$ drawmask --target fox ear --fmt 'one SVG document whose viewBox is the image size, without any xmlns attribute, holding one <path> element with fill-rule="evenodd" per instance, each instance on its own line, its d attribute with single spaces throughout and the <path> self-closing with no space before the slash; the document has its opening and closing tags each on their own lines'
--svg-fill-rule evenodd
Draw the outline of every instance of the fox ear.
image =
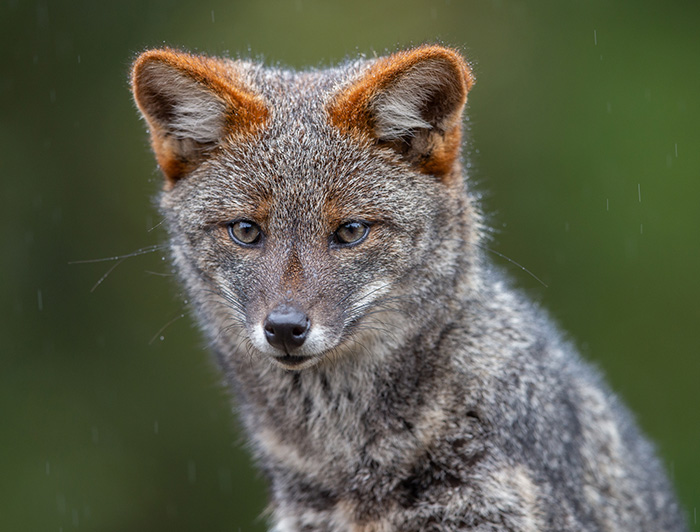
<svg viewBox="0 0 700 532">
<path fill-rule="evenodd" d="M 405 160 L 423 172 L 439 176 L 450 174 L 458 157 L 461 141 L 461 119 L 468 92 L 474 84 L 474 78 L 466 62 L 458 52 L 441 46 L 423 46 L 377 60 L 360 78 L 338 94 L 330 103 L 327 110 L 332 124 L 347 133 L 368 136 L 378 144 L 390 147 Z"/>
<path fill-rule="evenodd" d="M 207 154 L 229 135 L 240 136 L 254 133 L 265 121 L 268 112 L 260 97 L 245 88 L 236 73 L 233 63 L 222 60 L 192 55 L 169 49 L 146 51 L 138 57 L 132 68 L 131 85 L 137 106 L 148 123 L 155 156 L 166 179 L 166 188 L 172 187 L 174 183 L 189 173 L 204 160 Z"/>
</svg>

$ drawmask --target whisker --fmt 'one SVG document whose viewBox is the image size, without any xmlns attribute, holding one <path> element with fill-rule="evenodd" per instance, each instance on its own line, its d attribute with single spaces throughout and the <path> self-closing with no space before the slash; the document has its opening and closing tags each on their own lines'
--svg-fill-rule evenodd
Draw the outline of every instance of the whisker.
<svg viewBox="0 0 700 532">
<path fill-rule="evenodd" d="M 156 272 L 154 271 L 147 270 L 144 272 L 150 275 L 165 277 L 171 277 L 174 275 L 171 273 Z"/>
<path fill-rule="evenodd" d="M 110 267 L 100 278 L 92 287 L 90 290 L 91 293 L 95 291 L 100 284 L 112 273 L 114 269 L 118 266 L 124 261 L 126 257 L 120 260 Z"/>
<path fill-rule="evenodd" d="M 546 288 L 549 286 L 532 272 L 514 260 L 503 254 L 495 250 L 481 244 L 475 244 L 480 248 L 484 250 L 488 251 L 504 259 L 523 270 L 537 281 Z"/>
<path fill-rule="evenodd" d="M 164 223 L 166 219 L 164 218 L 163 217 L 160 221 L 146 231 L 149 232 L 149 233 L 153 231 Z"/>
<path fill-rule="evenodd" d="M 93 263 L 106 262 L 120 260 L 149 253 L 162 249 L 166 249 L 168 245 L 162 244 L 157 245 L 149 246 L 124 255 L 121 255 L 96 259 L 89 259 L 69 261 L 68 263 L 69 265 L 78 264 Z"/>
<path fill-rule="evenodd" d="M 117 261 L 114 265 L 109 268 L 92 287 L 90 290 L 91 293 L 95 291 L 98 286 L 113 272 L 115 268 L 121 264 L 125 259 L 136 256 L 142 255 L 166 248 L 165 245 L 160 244 L 158 245 L 149 246 L 124 255 L 95 259 L 91 259 L 71 261 L 68 262 L 69 265 L 106 262 L 113 261 Z"/>
<path fill-rule="evenodd" d="M 163 331 L 173 323 L 178 320 L 182 318 L 187 314 L 183 313 L 182 313 L 169 321 L 158 330 L 149 342 L 149 345 L 153 344 L 158 337 L 160 336 Z"/>
</svg>

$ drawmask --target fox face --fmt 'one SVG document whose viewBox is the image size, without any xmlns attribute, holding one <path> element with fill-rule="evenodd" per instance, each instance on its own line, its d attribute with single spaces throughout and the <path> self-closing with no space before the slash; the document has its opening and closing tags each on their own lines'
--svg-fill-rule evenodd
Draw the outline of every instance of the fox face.
<svg viewBox="0 0 700 532">
<path fill-rule="evenodd" d="M 166 180 L 160 203 L 168 225 L 174 262 L 213 342 L 225 342 L 228 352 L 244 354 L 292 370 L 377 351 L 375 344 L 397 343 L 414 332 L 415 317 L 436 302 L 435 279 L 454 277 L 464 258 L 463 248 L 478 222 L 464 193 L 459 164 L 462 110 L 474 79 L 460 55 L 443 47 L 427 46 L 374 61 L 360 61 L 330 71 L 297 73 L 263 68 L 256 64 L 194 56 L 171 50 L 146 51 L 134 64 L 132 83 L 136 101 L 149 126 L 153 148 Z"/>
</svg>

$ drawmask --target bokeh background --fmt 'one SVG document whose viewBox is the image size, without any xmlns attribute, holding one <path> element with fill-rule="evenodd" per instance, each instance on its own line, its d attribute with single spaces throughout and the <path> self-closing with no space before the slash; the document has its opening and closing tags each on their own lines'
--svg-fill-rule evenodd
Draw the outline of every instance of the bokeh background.
<svg viewBox="0 0 700 532">
<path fill-rule="evenodd" d="M 330 65 L 359 53 L 372 54 L 425 42 L 444 42 L 462 49 L 473 63 L 478 82 L 470 96 L 468 155 L 472 186 L 484 196 L 484 207 L 495 230 L 490 247 L 526 268 L 545 283 L 494 253 L 493 260 L 512 273 L 516 283 L 547 308 L 635 412 L 642 427 L 656 442 L 695 530 L 700 499 L 700 311 L 700 6 L 699 2 L 479 0 L 326 2 L 321 0 L 116 2 L 1 0 L 0 11 L 0 527 L 4 531 L 243 531 L 264 529 L 265 487 L 251 465 L 224 388 L 160 251 L 111 262 L 73 263 L 122 255 L 163 243 L 164 237 L 152 200 L 161 182 L 128 90 L 128 67 L 138 51 L 165 44 L 213 54 L 261 58 L 268 64 L 296 67 Z"/>
</svg>

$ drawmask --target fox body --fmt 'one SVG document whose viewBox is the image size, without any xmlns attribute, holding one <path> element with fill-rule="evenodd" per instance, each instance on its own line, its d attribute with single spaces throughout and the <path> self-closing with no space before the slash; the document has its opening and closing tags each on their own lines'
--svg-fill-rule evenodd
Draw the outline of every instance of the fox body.
<svg viewBox="0 0 700 532">
<path fill-rule="evenodd" d="M 456 51 L 439 46 L 424 46 L 376 59 L 360 59 L 329 70 L 298 72 L 264 67 L 257 63 L 192 55 L 169 49 L 145 51 L 133 65 L 132 86 L 138 107 L 148 123 L 154 152 L 166 179 L 159 205 L 167 221 L 174 264 L 234 393 L 257 460 L 270 484 L 270 515 L 274 531 L 656 531 L 681 531 L 685 527 L 664 471 L 623 407 L 541 312 L 511 288 L 484 258 L 479 243 L 486 231 L 474 195 L 467 190 L 460 161 L 463 107 L 474 81 L 468 65 Z"/>
</svg>

